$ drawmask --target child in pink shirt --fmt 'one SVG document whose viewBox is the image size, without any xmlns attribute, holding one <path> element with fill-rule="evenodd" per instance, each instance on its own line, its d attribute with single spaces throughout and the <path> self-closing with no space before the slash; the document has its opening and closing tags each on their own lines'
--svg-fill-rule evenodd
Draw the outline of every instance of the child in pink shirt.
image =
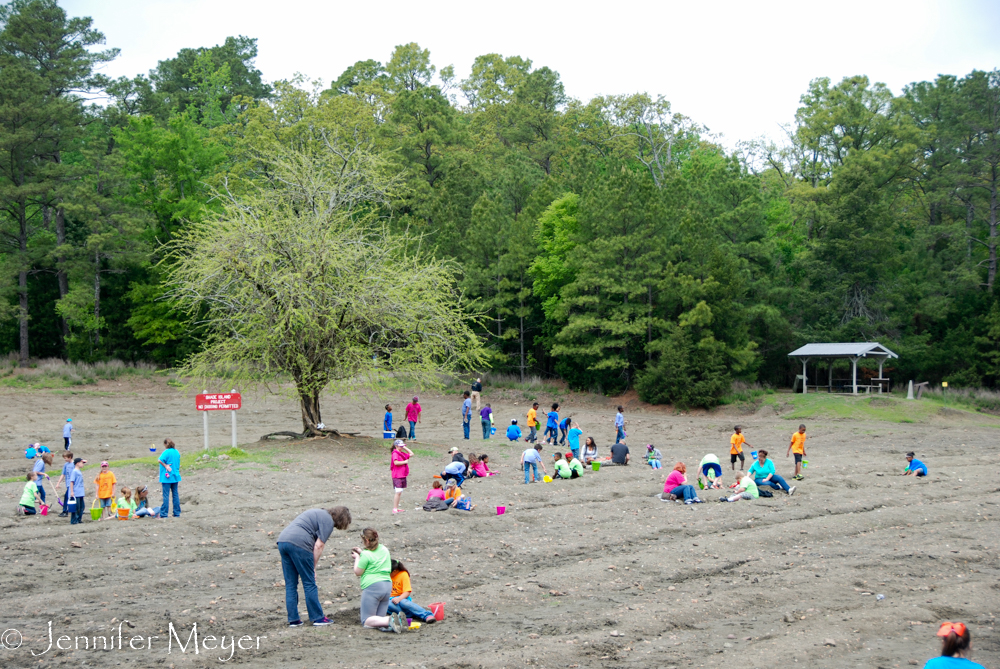
<svg viewBox="0 0 1000 669">
<path fill-rule="evenodd" d="M 409 469 L 408 463 L 413 454 L 408 448 L 402 440 L 395 440 L 391 456 L 391 475 L 395 494 L 394 499 L 393 514 L 399 513 L 405 511 L 399 507 L 399 505 L 402 493 L 407 486 L 407 478 Z"/>
<path fill-rule="evenodd" d="M 686 483 L 686 467 L 683 462 L 678 462 L 666 479 L 661 499 L 664 501 L 680 501 L 682 497 L 685 504 L 701 503 L 702 501 L 697 497 L 697 493 L 693 486 Z"/>
<path fill-rule="evenodd" d="M 425 501 L 428 501 L 433 498 L 436 498 L 444 500 L 445 498 L 445 493 L 442 487 L 442 484 L 440 480 L 435 480 L 432 485 L 432 489 L 429 491 Z"/>
<path fill-rule="evenodd" d="M 489 456 L 485 454 L 480 455 L 474 462 L 469 464 L 476 477 L 484 477 L 496 475 L 496 472 L 489 471 L 488 464 Z"/>
</svg>

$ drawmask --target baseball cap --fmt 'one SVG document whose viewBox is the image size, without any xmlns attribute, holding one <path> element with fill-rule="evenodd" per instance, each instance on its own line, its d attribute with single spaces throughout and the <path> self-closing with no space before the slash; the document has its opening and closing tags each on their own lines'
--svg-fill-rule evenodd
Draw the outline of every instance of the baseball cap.
<svg viewBox="0 0 1000 669">
<path fill-rule="evenodd" d="M 568 452 L 564 454 L 564 457 L 567 459 L 572 459 L 573 455 L 571 452 Z"/>
<path fill-rule="evenodd" d="M 74 459 L 73 463 L 74 465 L 80 463 L 87 464 L 87 461 L 82 458 L 78 457 Z"/>
<path fill-rule="evenodd" d="M 405 446 L 405 442 L 400 439 L 396 439 L 398 440 L 395 440 L 393 445 L 394 447 L 401 446 Z"/>
<path fill-rule="evenodd" d="M 451 453 L 455 453 L 459 451 L 460 450 L 456 447 L 453 447 L 447 452 Z"/>
<path fill-rule="evenodd" d="M 109 466 L 108 462 L 106 461 L 102 461 L 101 464 L 102 468 L 103 467 Z"/>
<path fill-rule="evenodd" d="M 68 418 L 67 417 L 66 422 L 72 422 L 72 418 Z"/>
</svg>

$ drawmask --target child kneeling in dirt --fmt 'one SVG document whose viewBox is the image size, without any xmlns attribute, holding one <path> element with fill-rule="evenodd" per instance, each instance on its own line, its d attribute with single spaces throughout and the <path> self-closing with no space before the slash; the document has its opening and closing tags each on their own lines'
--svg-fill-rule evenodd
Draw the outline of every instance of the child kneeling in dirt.
<svg viewBox="0 0 1000 669">
<path fill-rule="evenodd" d="M 908 463 L 907 469 L 904 471 L 903 475 L 911 475 L 917 477 L 924 477 L 928 475 L 928 470 L 925 464 L 915 458 L 915 452 L 908 452 L 906 455 L 906 459 Z"/>
<path fill-rule="evenodd" d="M 391 558 L 391 574 L 392 588 L 390 601 L 388 607 L 388 613 L 401 613 L 406 617 L 415 619 L 428 623 L 435 623 L 436 619 L 433 612 L 417 605 L 411 599 L 412 590 L 409 573 L 403 562 Z"/>
<path fill-rule="evenodd" d="M 737 471 L 735 477 L 737 484 L 734 494 L 728 497 L 724 496 L 720 498 L 720 502 L 735 502 L 741 500 L 750 500 L 759 498 L 759 493 L 758 488 L 753 478 L 741 471 Z"/>
</svg>

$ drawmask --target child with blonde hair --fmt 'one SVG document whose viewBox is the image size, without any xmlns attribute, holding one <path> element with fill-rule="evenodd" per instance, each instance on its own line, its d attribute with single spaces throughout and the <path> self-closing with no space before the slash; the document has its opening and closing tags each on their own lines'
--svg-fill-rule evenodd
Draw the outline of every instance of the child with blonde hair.
<svg viewBox="0 0 1000 669">
<path fill-rule="evenodd" d="M 143 485 L 137 488 L 135 494 L 135 507 L 133 511 L 135 518 L 150 517 L 156 518 L 158 515 L 158 509 L 154 508 L 150 508 L 147 498 L 148 490 L 147 486 Z"/>
<path fill-rule="evenodd" d="M 120 490 L 121 496 L 117 501 L 118 513 L 118 520 L 124 520 L 135 519 L 136 504 L 132 497 L 132 490 L 127 486 L 121 486 Z"/>
</svg>

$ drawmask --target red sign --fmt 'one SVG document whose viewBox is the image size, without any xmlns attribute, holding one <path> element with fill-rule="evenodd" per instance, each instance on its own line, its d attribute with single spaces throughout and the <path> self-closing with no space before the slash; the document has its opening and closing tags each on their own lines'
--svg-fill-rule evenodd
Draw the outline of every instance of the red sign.
<svg viewBox="0 0 1000 669">
<path fill-rule="evenodd" d="M 222 393 L 218 394 L 198 394 L 196 397 L 196 410 L 201 411 L 224 410 L 239 410 L 241 407 L 241 395 L 238 393 Z"/>
</svg>

